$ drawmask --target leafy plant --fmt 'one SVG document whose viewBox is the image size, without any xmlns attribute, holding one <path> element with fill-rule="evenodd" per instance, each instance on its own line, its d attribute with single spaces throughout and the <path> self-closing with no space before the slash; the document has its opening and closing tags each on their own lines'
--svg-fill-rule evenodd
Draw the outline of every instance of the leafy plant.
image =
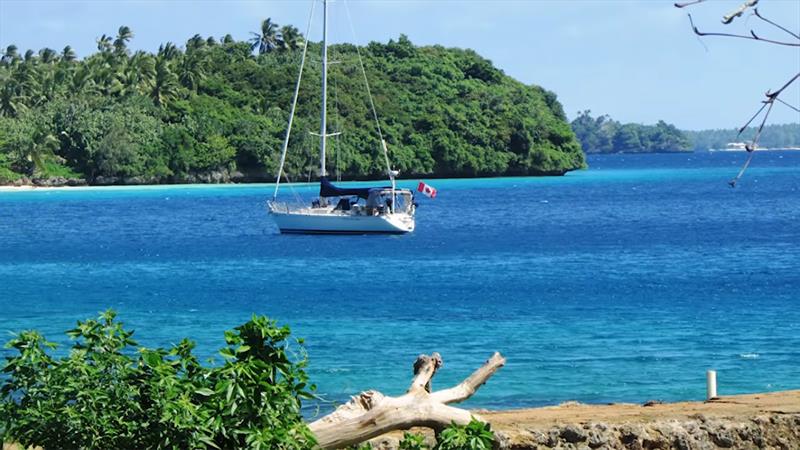
<svg viewBox="0 0 800 450">
<path fill-rule="evenodd" d="M 373 446 L 368 442 L 365 442 L 348 448 L 351 450 L 373 450 Z"/>
<path fill-rule="evenodd" d="M 305 369 L 307 360 L 300 341 L 297 346 L 289 346 L 290 330 L 263 316 L 255 316 L 245 324 L 225 333 L 226 347 L 220 351 L 225 363 L 217 367 L 203 367 L 192 353 L 194 343 L 185 339 L 170 349 L 134 348 L 133 331 L 126 330 L 110 310 L 98 318 L 79 322 L 77 327 L 66 333 L 76 341 L 67 357 L 56 358 L 49 354 L 57 346 L 35 331 L 23 331 L 5 345 L 17 353 L 6 358 L 0 390 L 0 428 L 3 440 L 48 448 L 208 448 L 305 449 L 314 446 L 314 438 L 300 417 L 301 400 L 312 397 L 314 386 L 309 386 Z"/>
<path fill-rule="evenodd" d="M 473 418 L 468 425 L 460 426 L 454 423 L 439 434 L 436 450 L 488 450 L 493 448 L 494 436 L 489 424 L 478 421 Z"/>
<path fill-rule="evenodd" d="M 414 433 L 404 432 L 403 438 L 399 443 L 399 450 L 426 450 L 430 448 L 425 444 L 425 438 L 423 435 Z"/>
</svg>

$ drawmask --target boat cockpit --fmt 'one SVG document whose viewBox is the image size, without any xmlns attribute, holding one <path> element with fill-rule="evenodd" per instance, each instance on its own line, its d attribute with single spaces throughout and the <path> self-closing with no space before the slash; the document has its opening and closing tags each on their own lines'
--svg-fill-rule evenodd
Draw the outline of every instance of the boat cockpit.
<svg viewBox="0 0 800 450">
<path fill-rule="evenodd" d="M 395 213 L 413 214 L 415 208 L 414 197 L 413 193 L 407 189 L 398 189 L 394 190 L 394 199 L 392 199 L 392 190 L 385 188 L 370 189 L 366 201 L 362 197 L 356 196 L 340 197 L 333 210 L 336 211 L 346 211 L 352 214 L 373 216 L 387 214 L 393 211 Z"/>
</svg>

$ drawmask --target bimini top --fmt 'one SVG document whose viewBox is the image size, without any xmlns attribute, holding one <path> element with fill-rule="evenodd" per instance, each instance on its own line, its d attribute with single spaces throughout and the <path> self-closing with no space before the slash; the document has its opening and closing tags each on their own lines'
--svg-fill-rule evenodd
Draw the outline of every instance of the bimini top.
<svg viewBox="0 0 800 450">
<path fill-rule="evenodd" d="M 357 196 L 366 200 L 369 196 L 369 191 L 376 190 L 391 189 L 391 187 L 375 187 L 353 188 L 342 188 L 334 186 L 328 179 L 327 177 L 322 177 L 320 180 L 320 197 L 332 197 L 353 196 Z"/>
</svg>

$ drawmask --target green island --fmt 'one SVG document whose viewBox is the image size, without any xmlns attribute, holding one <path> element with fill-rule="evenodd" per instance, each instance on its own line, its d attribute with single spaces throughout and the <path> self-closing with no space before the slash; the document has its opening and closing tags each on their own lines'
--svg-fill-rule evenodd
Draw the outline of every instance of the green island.
<svg viewBox="0 0 800 450">
<path fill-rule="evenodd" d="M 757 131 L 757 127 L 748 127 L 740 134 L 738 129 L 715 129 L 695 131 L 684 131 L 693 144 L 693 149 L 697 151 L 712 149 L 725 149 L 729 143 L 738 142 L 751 142 Z M 789 124 L 779 124 L 765 125 L 759 140 L 759 147 L 769 149 L 800 149 L 800 123 L 791 123 Z"/>
<path fill-rule="evenodd" d="M 654 125 L 645 125 L 634 123 L 627 123 L 623 124 L 606 115 L 591 117 L 591 111 L 586 110 L 578 113 L 577 117 L 572 121 L 572 127 L 587 154 L 596 153 L 671 153 L 692 151 L 692 145 L 690 139 L 685 133 L 671 124 L 661 121 Z"/>
<path fill-rule="evenodd" d="M 80 60 L 69 45 L 60 52 L 47 48 L 23 53 L 11 44 L 0 60 L 0 182 L 20 184 L 143 184 L 274 180 L 303 46 L 303 35 L 294 27 L 277 25 L 267 18 L 251 42 L 195 35 L 181 47 L 166 42 L 154 53 L 128 49 L 134 33 L 123 25 L 116 35 L 98 38 L 97 52 Z M 374 42 L 359 48 L 349 44 L 330 45 L 330 57 L 340 62 L 331 66 L 329 77 L 329 132 L 342 131 L 329 150 L 330 172 L 346 179 L 382 178 L 385 170 L 378 137 L 356 52 L 361 53 L 393 164 L 402 176 L 453 177 L 516 175 L 562 175 L 568 171 L 586 167 L 585 156 L 554 93 L 512 79 L 474 51 L 436 46 L 416 46 L 404 35 L 385 44 Z M 308 133 L 318 131 L 320 43 L 309 42 L 309 60 L 305 69 L 286 166 L 290 180 L 304 181 L 316 176 L 316 138 Z"/>
<path fill-rule="evenodd" d="M 731 143 L 752 141 L 757 131 L 757 127 L 749 127 L 740 132 L 736 129 L 680 130 L 672 124 L 661 121 L 652 126 L 635 123 L 621 123 L 606 115 L 592 117 L 591 111 L 586 110 L 578 113 L 571 125 L 586 154 L 627 153 L 668 153 L 702 151 L 725 149 Z M 800 149 L 800 123 L 764 125 L 758 144 L 761 149 Z"/>
</svg>

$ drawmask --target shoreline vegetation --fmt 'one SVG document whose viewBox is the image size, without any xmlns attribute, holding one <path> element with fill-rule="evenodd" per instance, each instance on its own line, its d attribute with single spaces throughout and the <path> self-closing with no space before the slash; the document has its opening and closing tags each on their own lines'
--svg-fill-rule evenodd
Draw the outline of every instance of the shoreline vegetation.
<svg viewBox="0 0 800 450">
<path fill-rule="evenodd" d="M 671 124 L 661 121 L 654 125 L 646 125 L 635 123 L 621 123 L 606 115 L 592 117 L 589 110 L 581 111 L 571 123 L 572 128 L 581 143 L 582 148 L 586 154 L 631 153 L 686 153 L 719 150 L 726 150 L 731 144 L 751 142 L 757 131 L 756 127 L 750 127 L 740 132 L 736 129 L 680 130 Z M 800 123 L 765 125 L 759 140 L 759 150 L 792 150 L 800 148 Z"/>
<path fill-rule="evenodd" d="M 631 443 L 638 441 L 640 448 L 791 448 L 791 444 L 800 440 L 800 390 L 783 391 L 725 396 L 711 402 L 689 402 L 597 405 L 570 402 L 546 407 L 494 411 L 476 410 L 491 423 L 500 449 L 530 450 L 580 444 L 596 448 L 604 445 L 608 448 L 631 448 Z M 373 448 L 396 448 L 403 437 L 402 432 L 392 432 L 369 441 Z M 433 442 L 432 432 L 422 429 L 413 429 L 415 433 L 425 436 L 425 442 Z M 16 444 L 4 443 L 2 450 L 21 450 Z"/>
<path fill-rule="evenodd" d="M 593 118 L 589 109 L 578 113 L 577 117 L 572 121 L 571 126 L 579 140 L 586 154 L 609 153 L 664 153 L 691 152 L 691 143 L 685 133 L 662 120 L 654 125 L 645 125 L 634 123 L 628 123 L 622 124 L 607 115 L 603 115 Z"/>
<path fill-rule="evenodd" d="M 698 151 L 713 149 L 725 149 L 727 144 L 737 142 L 751 142 L 757 131 L 757 127 L 749 127 L 740 134 L 738 129 L 683 130 L 692 143 L 693 150 Z M 759 139 L 758 150 L 779 150 L 783 149 L 800 150 L 800 123 L 789 123 L 787 124 L 773 124 L 765 126 Z"/>
<path fill-rule="evenodd" d="M 800 390 L 780 391 L 723 396 L 713 401 L 689 401 L 664 403 L 657 401 L 649 401 L 642 404 L 618 403 L 600 405 L 571 402 L 535 408 L 500 410 L 475 410 L 491 424 L 499 449 L 532 450 L 547 448 L 563 448 L 572 445 L 586 445 L 592 448 L 675 448 L 679 449 L 708 448 L 790 448 L 800 441 Z M 395 431 L 368 441 L 373 448 L 395 449 L 404 437 L 404 433 Z M 424 443 L 436 442 L 431 431 L 420 428 L 410 430 L 414 434 L 424 436 Z M 22 450 L 20 446 L 5 442 L 1 450 Z"/>
<path fill-rule="evenodd" d="M 196 35 L 180 46 L 166 42 L 155 53 L 132 51 L 127 47 L 135 33 L 123 25 L 115 36 L 103 36 L 97 40 L 97 52 L 80 59 L 71 48 L 21 51 L 11 44 L 0 58 L 0 184 L 76 185 L 218 183 L 237 181 L 274 181 L 304 38 L 293 26 L 281 27 L 267 19 L 250 42 Z M 586 167 L 585 157 L 555 94 L 535 85 L 526 85 L 510 77 L 473 51 L 439 46 L 416 46 L 403 34 L 396 40 L 362 46 L 339 44 L 328 47 L 331 57 L 342 63 L 330 66 L 329 132 L 343 132 L 329 143 L 329 174 L 347 179 L 383 178 L 385 170 L 380 142 L 372 117 L 358 59 L 361 54 L 393 165 L 405 177 L 450 177 L 556 175 Z M 316 179 L 316 140 L 309 132 L 318 132 L 319 76 L 309 67 L 303 77 L 286 167 L 291 180 Z M 318 64 L 319 43 L 309 42 L 309 66 Z"/>
<path fill-rule="evenodd" d="M 415 374 L 408 395 L 392 399 L 374 391 L 365 391 L 323 418 L 301 416 L 301 402 L 315 398 L 315 388 L 305 371 L 309 363 L 303 340 L 291 337 L 290 329 L 264 316 L 254 316 L 248 322 L 224 333 L 226 345 L 219 350 L 223 362 L 203 364 L 194 353 L 195 342 L 185 339 L 169 348 L 142 348 L 110 309 L 95 319 L 87 319 L 65 333 L 74 340 L 68 355 L 35 330 L 22 331 L 9 341 L 0 386 L 0 432 L 4 450 L 42 446 L 46 448 L 276 448 L 297 449 L 338 447 L 324 431 L 327 424 L 358 419 L 360 410 L 367 420 L 359 433 L 375 436 L 366 448 L 405 448 L 447 450 L 490 449 L 492 440 L 499 449 L 582 448 L 638 449 L 747 448 L 793 448 L 800 440 L 800 390 L 718 397 L 710 401 L 665 403 L 653 399 L 642 404 L 587 405 L 569 401 L 556 406 L 501 411 L 459 410 L 465 415 L 442 430 L 434 447 L 430 427 L 439 421 L 425 418 L 426 408 L 414 408 L 414 402 L 429 400 L 456 403 L 474 394 L 506 361 L 497 353 L 458 386 L 442 390 L 430 389 L 429 383 L 443 361 L 437 353 L 420 356 L 414 364 Z M 382 400 L 396 413 L 421 414 L 419 418 L 369 432 L 369 425 L 388 420 L 386 411 L 370 417 L 370 409 L 380 410 Z M 491 379 L 492 383 L 502 382 L 502 375 Z M 409 403 L 409 409 L 397 402 L 404 399 Z M 344 435 L 334 439 L 349 442 Z"/>
<path fill-rule="evenodd" d="M 104 35 L 97 40 L 97 52 L 80 59 L 69 45 L 59 52 L 49 48 L 23 51 L 11 44 L 0 55 L 0 185 L 54 186 L 274 182 L 304 36 L 293 25 L 280 26 L 266 19 L 250 41 L 195 35 L 180 46 L 167 41 L 155 53 L 128 49 L 134 31 L 123 25 L 114 36 Z M 342 63 L 330 67 L 330 132 L 344 132 L 329 142 L 329 174 L 347 180 L 382 179 L 385 167 L 357 57 L 362 54 L 392 162 L 402 178 L 462 178 L 504 176 L 556 176 L 587 167 L 585 154 L 617 152 L 645 153 L 720 148 L 736 136 L 735 130 L 682 131 L 660 120 L 656 125 L 622 124 L 605 115 L 594 118 L 585 110 L 570 124 L 555 93 L 535 85 L 526 85 L 510 77 L 472 50 L 415 45 L 403 34 L 396 40 L 359 47 L 349 44 L 330 45 L 331 56 Z M 289 180 L 316 180 L 316 140 L 308 133 L 317 131 L 319 76 L 310 70 L 304 75 L 286 167 Z M 767 126 L 760 144 L 765 147 L 800 146 L 800 124 Z M 321 44 L 309 42 L 312 67 Z"/>
<path fill-rule="evenodd" d="M 148 184 L 139 182 L 131 183 L 99 184 L 89 184 L 81 179 L 66 179 L 52 178 L 47 180 L 37 179 L 28 179 L 18 180 L 4 184 L 0 182 L 0 193 L 7 192 L 48 191 L 79 189 L 128 188 L 153 188 L 173 186 L 178 187 L 188 187 L 193 186 L 200 187 L 209 185 L 224 186 L 247 186 L 274 187 L 274 180 L 265 178 L 257 181 L 232 179 L 224 182 L 206 182 L 202 181 L 175 183 L 166 183 Z M 397 181 L 415 181 L 421 178 L 432 180 L 441 179 L 473 179 L 485 177 L 441 177 L 434 174 L 430 174 L 417 178 L 398 176 Z M 756 152 L 800 152 L 800 147 L 774 148 L 765 148 L 759 147 Z M 696 152 L 739 153 L 745 153 L 745 149 L 712 149 L 708 150 L 699 150 Z M 368 182 L 379 183 L 383 181 L 372 178 L 340 180 L 344 182 Z M 316 180 L 313 178 L 309 180 L 293 180 L 292 183 L 298 185 L 316 185 Z M 649 152 L 645 153 L 637 152 L 617 152 L 613 153 L 593 153 L 597 154 L 651 154 L 660 152 Z M 695 153 L 694 149 L 683 152 L 662 152 L 665 153 Z M 503 178 L 501 176 L 484 178 Z"/>
</svg>

